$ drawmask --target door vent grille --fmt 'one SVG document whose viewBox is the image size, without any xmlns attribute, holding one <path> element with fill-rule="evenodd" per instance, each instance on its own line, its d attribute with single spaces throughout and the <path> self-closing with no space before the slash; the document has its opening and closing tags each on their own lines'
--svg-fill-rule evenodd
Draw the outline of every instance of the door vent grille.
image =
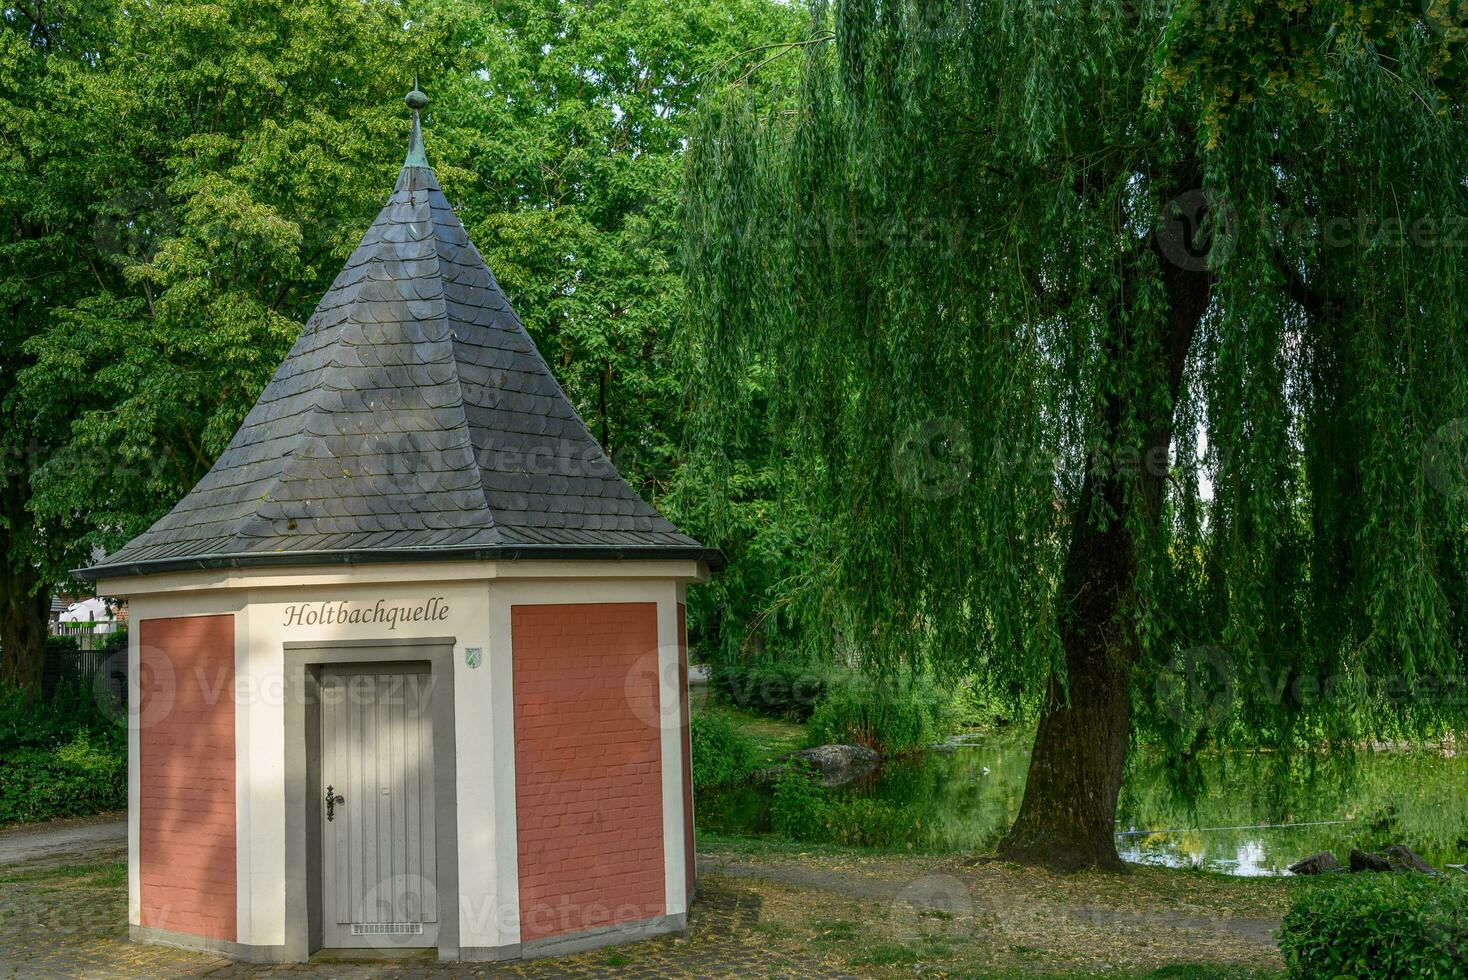
<svg viewBox="0 0 1468 980">
<path fill-rule="evenodd" d="M 422 923 L 352 923 L 350 933 L 354 936 L 387 935 L 422 935 L 424 930 Z"/>
</svg>

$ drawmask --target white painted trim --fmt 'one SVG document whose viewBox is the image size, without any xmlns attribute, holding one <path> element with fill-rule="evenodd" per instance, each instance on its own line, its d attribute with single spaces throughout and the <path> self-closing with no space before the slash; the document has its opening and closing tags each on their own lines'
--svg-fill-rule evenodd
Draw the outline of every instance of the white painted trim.
<svg viewBox="0 0 1468 980">
<path fill-rule="evenodd" d="M 136 609 L 131 609 L 132 619 L 128 637 L 127 705 L 128 745 L 128 922 L 131 927 L 141 926 L 140 867 L 140 803 L 141 789 L 140 728 L 138 722 L 138 714 L 140 707 L 140 682 L 141 620 Z"/>
<path fill-rule="evenodd" d="M 659 718 L 661 746 L 662 806 L 665 880 L 665 914 L 675 915 L 687 913 L 687 897 L 684 841 L 682 760 L 683 744 L 681 721 L 682 694 L 680 690 L 677 619 L 677 589 L 665 586 L 658 607 L 658 637 Z"/>
<path fill-rule="evenodd" d="M 254 880 L 254 851 L 251 845 L 251 807 L 252 793 L 247 790 L 253 783 L 252 751 L 248 706 L 239 695 L 241 677 L 248 678 L 250 668 L 249 645 L 249 595 L 241 594 L 241 608 L 234 614 L 235 744 L 236 761 L 235 792 L 236 811 L 237 941 L 248 944 L 254 933 L 254 910 L 252 902 L 252 884 Z"/>
<path fill-rule="evenodd" d="M 520 928 L 515 730 L 511 628 L 511 606 L 516 601 L 524 601 L 523 591 L 509 584 L 493 583 L 489 589 L 490 637 L 485 666 L 491 671 L 492 699 L 492 733 L 489 762 L 492 767 L 495 803 L 494 821 L 499 830 L 494 843 L 493 898 L 485 907 L 494 910 L 493 929 L 481 931 L 482 941 L 475 943 L 463 939 L 462 946 L 517 947 L 521 943 Z"/>
<path fill-rule="evenodd" d="M 592 579 L 673 580 L 700 583 L 708 581 L 709 573 L 706 563 L 682 560 L 569 561 L 525 560 L 518 561 L 401 563 L 302 566 L 298 568 L 213 569 L 163 573 L 98 580 L 95 586 L 98 596 L 131 597 L 187 591 L 318 587 L 377 584 L 468 581 L 485 579 L 520 580 Z"/>
</svg>

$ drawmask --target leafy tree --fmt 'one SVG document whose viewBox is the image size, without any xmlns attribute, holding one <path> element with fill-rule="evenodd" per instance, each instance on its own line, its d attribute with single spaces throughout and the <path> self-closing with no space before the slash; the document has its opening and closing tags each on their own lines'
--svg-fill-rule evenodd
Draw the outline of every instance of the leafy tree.
<svg viewBox="0 0 1468 980">
<path fill-rule="evenodd" d="M 1355 8 L 1330 4 L 1119 2 L 1017 5 L 993 0 L 846 0 L 817 6 L 802 45 L 803 82 L 787 104 L 734 85 L 702 120 L 686 179 L 693 378 L 700 457 L 725 480 L 739 469 L 725 447 L 762 409 L 748 397 L 751 371 L 780 379 L 765 389 L 788 480 L 812 512 L 811 590 L 825 625 L 877 670 L 912 661 L 978 674 L 1020 706 L 1039 699 L 1039 723 L 1023 805 L 1000 854 L 1062 868 L 1119 867 L 1113 825 L 1130 742 L 1157 738 L 1184 772 L 1205 743 L 1232 738 L 1292 747 L 1344 744 L 1367 733 L 1421 733 L 1465 713 L 1461 680 L 1468 662 L 1468 468 L 1468 354 L 1464 347 L 1468 151 L 1458 61 L 1462 33 L 1391 3 L 1392 31 L 1359 30 Z M 1319 63 L 1281 65 L 1278 37 L 1239 28 L 1251 17 L 1288 21 L 1288 50 L 1318 52 Z"/>
<path fill-rule="evenodd" d="M 319 292 L 354 244 L 350 222 L 375 206 L 391 170 L 403 67 L 449 46 L 452 33 L 427 15 L 417 32 L 406 33 L 398 4 L 325 2 L 314 4 L 97 4 L 43 25 L 12 19 L 3 92 L 24 109 L 7 117 L 4 201 L 18 216 L 5 248 L 3 286 L 18 311 L 6 341 L 5 409 L 29 444 L 6 471 L 14 533 L 3 556 L 13 575 L 4 585 L 3 650 L 8 678 L 33 688 L 38 678 L 46 591 L 99 548 L 114 546 L 153 520 L 205 472 L 272 371 Z"/>
<path fill-rule="evenodd" d="M 44 590 L 99 549 L 113 549 L 162 515 L 213 463 L 380 205 L 401 162 L 407 121 L 400 100 L 416 71 L 434 101 L 425 120 L 429 151 L 444 187 L 591 429 L 646 492 L 660 494 L 676 460 L 681 390 L 665 362 L 682 290 L 676 270 L 676 180 L 690 112 L 706 76 L 741 65 L 740 52 L 798 29 L 792 10 L 767 0 L 477 5 L 458 2 L 182 0 L 169 4 L 102 3 L 44 26 L 11 17 L 0 94 L 7 102 L 3 204 L 20 222 L 4 247 L 2 288 L 15 309 L 0 384 L 18 448 L 7 455 L 6 503 L 19 527 L 3 553 L 17 580 L 0 580 L 4 600 L 36 607 L 24 617 L 0 607 L 0 626 L 36 621 Z M 32 645 L 0 637 L 8 667 L 35 673 Z M 39 448 L 22 457 L 22 432 Z"/>
</svg>

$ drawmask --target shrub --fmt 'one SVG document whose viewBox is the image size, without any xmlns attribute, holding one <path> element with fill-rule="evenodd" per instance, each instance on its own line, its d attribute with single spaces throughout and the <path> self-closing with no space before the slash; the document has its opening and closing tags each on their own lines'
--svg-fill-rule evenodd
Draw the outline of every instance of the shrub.
<svg viewBox="0 0 1468 980">
<path fill-rule="evenodd" d="M 811 770 L 803 764 L 792 763 L 775 784 L 771 806 L 771 828 L 778 835 L 797 841 L 825 841 L 827 830 L 824 816 L 826 804 L 825 794 Z"/>
<path fill-rule="evenodd" d="M 846 743 L 868 746 L 885 755 L 902 754 L 920 750 L 942 739 L 947 733 L 951 717 L 951 697 L 926 677 L 909 678 L 905 677 L 874 678 L 852 675 L 831 686 L 814 711 L 807 726 L 811 744 Z"/>
<path fill-rule="evenodd" d="M 915 846 L 927 843 L 928 835 L 924 835 L 920 820 L 911 809 L 891 800 L 867 798 L 835 799 L 827 803 L 823 815 L 827 840 L 841 845 L 863 847 L 890 847 L 903 844 Z"/>
<path fill-rule="evenodd" d="M 1279 942 L 1291 978 L 1359 977 L 1468 979 L 1468 878 L 1442 878 L 1424 875 L 1383 873 L 1350 877 L 1300 888 L 1283 922 Z"/>
<path fill-rule="evenodd" d="M 759 661 L 755 662 L 725 662 L 712 665 L 710 683 L 714 692 L 727 702 L 743 709 L 769 717 L 805 722 L 826 690 L 827 680 L 824 672 L 803 664 Z"/>
<path fill-rule="evenodd" d="M 771 806 L 771 829 L 775 834 L 795 841 L 863 847 L 888 847 L 898 844 L 916 845 L 927 842 L 920 821 L 909 808 L 890 800 L 846 797 L 822 787 L 812 770 L 802 764 L 792 764 L 775 784 Z"/>
<path fill-rule="evenodd" d="M 125 743 L 125 715 L 120 709 L 111 713 L 105 709 L 96 693 L 87 685 L 77 682 L 61 684 L 50 698 L 37 702 L 28 699 L 13 687 L 0 686 L 0 753 L 22 747 L 55 748 L 81 733 L 101 742 Z"/>
<path fill-rule="evenodd" d="M 24 747 L 0 753 L 0 823 L 31 822 L 124 809 L 127 805 L 126 750 L 115 743 L 96 742 L 84 734 L 77 734 L 71 741 L 52 749 Z"/>
<path fill-rule="evenodd" d="M 690 720 L 691 766 L 693 786 L 695 790 L 734 782 L 744 777 L 753 767 L 756 754 L 754 742 L 727 718 L 716 713 L 702 712 L 693 715 Z"/>
</svg>

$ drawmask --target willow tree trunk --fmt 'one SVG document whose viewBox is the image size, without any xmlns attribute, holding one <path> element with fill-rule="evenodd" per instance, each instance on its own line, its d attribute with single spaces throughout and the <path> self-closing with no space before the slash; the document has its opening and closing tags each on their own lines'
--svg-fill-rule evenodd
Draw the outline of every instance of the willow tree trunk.
<svg viewBox="0 0 1468 980">
<path fill-rule="evenodd" d="M 1100 413 L 1102 437 L 1084 479 L 1058 595 L 1060 636 L 1067 673 L 1050 677 L 1020 812 L 998 850 L 1001 858 L 1068 871 L 1091 867 L 1125 870 L 1115 848 L 1115 819 L 1131 727 L 1130 687 L 1139 645 L 1130 617 L 1140 555 L 1135 526 L 1124 519 L 1131 493 L 1141 493 L 1142 533 L 1153 531 L 1159 522 L 1173 432 L 1173 417 L 1189 346 L 1208 304 L 1211 279 L 1205 270 L 1170 263 L 1153 242 L 1154 258 L 1161 262 L 1169 309 L 1146 349 L 1154 355 L 1143 386 L 1106 385 Z M 1111 332 L 1110 364 L 1122 364 L 1130 355 L 1118 346 L 1131 334 L 1120 310 L 1119 321 Z M 1117 439 L 1126 418 L 1144 418 L 1143 446 L 1123 446 Z M 1160 384 L 1169 395 L 1164 406 L 1154 395 Z"/>
<path fill-rule="evenodd" d="M 15 479 L 6 480 L 0 473 L 0 683 L 18 688 L 32 697 L 40 697 L 43 661 L 50 599 L 49 590 L 43 587 L 37 572 L 22 555 L 29 551 L 21 537 L 32 533 L 32 526 L 25 505 L 23 489 Z"/>
</svg>

